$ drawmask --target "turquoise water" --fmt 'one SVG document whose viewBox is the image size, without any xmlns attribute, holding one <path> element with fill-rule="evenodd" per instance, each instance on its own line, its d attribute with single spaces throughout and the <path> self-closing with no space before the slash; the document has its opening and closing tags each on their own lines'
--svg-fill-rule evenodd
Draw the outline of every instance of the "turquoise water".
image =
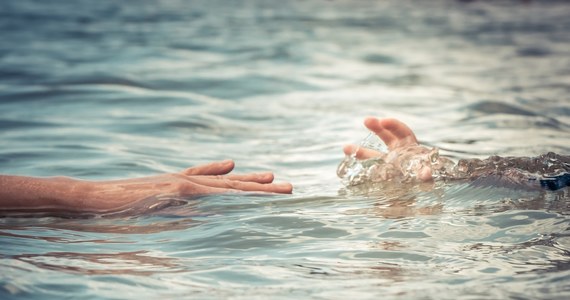
<svg viewBox="0 0 570 300">
<path fill-rule="evenodd" d="M 570 5 L 563 1 L 230 1 L 5 1 L 0 4 L 0 162 L 1 173 L 39 176 L 62 175 L 93 180 L 145 176 L 227 158 L 236 160 L 236 172 L 274 171 L 280 181 L 291 181 L 296 188 L 291 196 L 223 195 L 184 200 L 188 203 L 143 215 L 85 218 L 0 218 L 0 299 L 137 299 L 143 298 L 250 299 L 310 298 L 321 299 L 376 299 L 380 297 L 404 299 L 479 299 L 483 298 L 564 299 L 570 298 L 570 189 L 526 191 L 491 185 L 474 185 L 468 182 L 386 185 L 370 190 L 360 187 L 345 189 L 335 174 L 343 144 L 357 142 L 367 135 L 361 121 L 368 115 L 397 117 L 410 125 L 424 144 L 440 147 L 441 153 L 456 159 L 494 155 L 536 155 L 550 151 L 570 154 L 570 34 Z"/>
</svg>

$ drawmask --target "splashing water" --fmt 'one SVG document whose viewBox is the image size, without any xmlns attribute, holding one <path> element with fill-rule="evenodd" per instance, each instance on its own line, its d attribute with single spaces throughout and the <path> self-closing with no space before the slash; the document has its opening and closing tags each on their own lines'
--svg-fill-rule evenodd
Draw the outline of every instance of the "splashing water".
<svg viewBox="0 0 570 300">
<path fill-rule="evenodd" d="M 337 174 L 342 180 L 345 186 L 352 186 L 365 183 L 390 181 L 401 182 L 406 182 L 420 180 L 427 169 L 431 172 L 433 178 L 448 178 L 452 176 L 454 165 L 453 161 L 440 156 L 438 148 L 429 148 L 421 146 L 414 146 L 390 150 L 373 134 L 369 134 L 351 154 L 346 156 L 337 169 Z M 379 156 L 363 160 L 357 159 L 356 154 L 359 148 L 368 148 L 379 152 Z"/>
<path fill-rule="evenodd" d="M 346 156 L 337 169 L 337 173 L 345 186 L 353 186 L 363 184 L 379 182 L 409 182 L 425 180 L 424 172 L 430 172 L 433 180 L 458 180 L 465 179 L 483 182 L 489 179 L 503 185 L 507 184 L 512 187 L 542 187 L 554 190 L 570 185 L 570 156 L 564 156 L 551 152 L 534 157 L 508 157 L 492 156 L 486 159 L 462 159 L 455 163 L 451 159 L 440 156 L 438 148 L 429 148 L 422 146 L 413 146 L 400 149 L 389 150 L 374 134 L 369 134 L 351 154 Z M 355 156 L 360 147 L 376 150 L 380 152 L 378 157 L 360 160 Z"/>
<path fill-rule="evenodd" d="M 375 182 L 381 180 L 380 173 L 381 171 L 386 172 L 390 171 L 389 165 L 387 165 L 382 157 L 372 158 L 364 160 L 360 160 L 356 158 L 356 154 L 359 148 L 356 148 L 351 155 L 347 155 L 343 161 L 339 165 L 337 169 L 337 174 L 341 179 L 344 185 L 347 186 L 358 185 L 367 182 Z M 387 146 L 379 141 L 376 135 L 369 133 L 367 137 L 362 140 L 359 147 L 376 150 L 383 153 L 389 152 Z"/>
</svg>

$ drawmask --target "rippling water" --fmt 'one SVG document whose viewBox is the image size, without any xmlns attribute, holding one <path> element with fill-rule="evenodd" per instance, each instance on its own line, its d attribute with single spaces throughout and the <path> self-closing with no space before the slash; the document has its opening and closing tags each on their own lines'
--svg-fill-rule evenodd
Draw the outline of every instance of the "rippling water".
<svg viewBox="0 0 570 300">
<path fill-rule="evenodd" d="M 570 189 L 529 192 L 497 186 L 479 186 L 467 182 L 386 186 L 379 189 L 343 188 L 334 170 L 343 157 L 341 147 L 367 136 L 361 122 L 368 115 L 396 117 L 410 124 L 424 144 L 440 147 L 441 153 L 456 159 L 497 155 L 537 155 L 548 151 L 570 154 L 570 5 L 565 1 L 192 1 L 21 1 L 0 2 L 0 140 L 1 173 L 41 176 L 63 175 L 95 180 L 140 176 L 173 171 L 208 161 L 234 158 L 239 173 L 273 169 L 279 180 L 291 181 L 296 187 L 293 196 L 223 195 L 188 200 L 187 204 L 140 216 L 100 218 L 0 218 L 0 299 L 122 298 L 131 299 L 166 297 L 259 299 L 296 298 L 456 298 L 570 298 Z"/>
</svg>

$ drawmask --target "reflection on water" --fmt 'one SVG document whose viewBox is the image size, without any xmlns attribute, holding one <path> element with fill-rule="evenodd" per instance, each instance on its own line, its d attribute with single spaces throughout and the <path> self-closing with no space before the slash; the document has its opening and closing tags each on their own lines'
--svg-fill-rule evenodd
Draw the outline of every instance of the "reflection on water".
<svg viewBox="0 0 570 300">
<path fill-rule="evenodd" d="M 166 272 L 181 272 L 180 267 L 174 259 L 149 256 L 145 251 L 132 252 L 112 253 L 107 254 L 103 253 L 87 253 L 55 252 L 45 253 L 40 255 L 32 254 L 25 254 L 12 256 L 11 258 L 34 266 L 41 269 L 50 270 L 74 274 L 91 275 L 110 275 L 114 274 L 123 275 L 131 275 L 146 276 Z"/>
<path fill-rule="evenodd" d="M 489 188 L 482 190 L 465 183 L 431 189 L 415 186 L 405 190 L 375 192 L 329 199 L 307 197 L 293 204 L 286 200 L 235 198 L 227 201 L 204 203 L 220 215 L 198 217 L 199 223 L 183 217 L 173 221 L 166 217 L 136 217 L 128 219 L 71 219 L 45 218 L 27 220 L 4 218 L 2 228 L 3 254 L 1 260 L 4 269 L 11 270 L 10 276 L 29 279 L 17 283 L 18 296 L 24 289 L 44 294 L 57 294 L 39 288 L 47 278 L 38 274 L 49 272 L 87 276 L 73 284 L 85 285 L 100 280 L 98 276 L 114 276 L 119 280 L 113 286 L 127 288 L 140 283 L 145 291 L 152 286 L 170 286 L 175 294 L 186 292 L 201 293 L 217 297 L 236 295 L 225 288 L 226 284 L 240 288 L 243 298 L 258 288 L 263 295 L 290 295 L 290 286 L 299 280 L 311 285 L 310 294 L 330 295 L 330 282 L 342 289 L 355 288 L 356 294 L 369 292 L 368 285 L 379 286 L 388 292 L 414 297 L 420 295 L 420 287 L 409 282 L 422 282 L 421 290 L 437 291 L 459 283 L 468 284 L 455 291 L 467 289 L 475 293 L 498 278 L 507 285 L 506 290 L 517 287 L 520 276 L 545 276 L 557 283 L 566 272 L 568 246 L 566 214 L 570 204 L 568 190 L 553 192 L 542 191 L 525 200 L 530 195 L 503 188 Z M 549 286 L 548 279 L 542 279 L 531 287 Z M 294 291 L 305 294 L 310 291 L 294 284 Z M 145 276 L 144 280 L 126 276 Z M 558 287 L 552 293 L 562 292 Z"/>
<path fill-rule="evenodd" d="M 366 133 L 360 121 L 368 115 L 397 117 L 410 125 L 424 144 L 455 161 L 500 156 L 534 157 L 547 152 L 570 154 L 569 54 L 570 6 L 566 1 L 371 1 L 184 1 L 52 1 L 26 0 L 0 2 L 0 141 L 1 173 L 41 176 L 63 175 L 95 180 L 130 177 L 169 172 L 208 161 L 233 158 L 240 173 L 273 170 L 279 179 L 293 182 L 296 193 L 287 196 L 223 195 L 192 199 L 171 199 L 147 214 L 68 216 L 7 216 L 0 218 L 0 299 L 123 298 L 277 298 L 471 298 L 570 298 L 569 190 L 515 189 L 495 182 L 461 180 L 344 187 L 335 175 L 344 144 L 356 142 Z"/>
</svg>

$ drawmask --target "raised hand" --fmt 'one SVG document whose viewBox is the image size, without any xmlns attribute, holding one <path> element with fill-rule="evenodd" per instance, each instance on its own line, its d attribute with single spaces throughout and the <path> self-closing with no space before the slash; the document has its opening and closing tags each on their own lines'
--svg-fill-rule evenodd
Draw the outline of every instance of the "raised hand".
<svg viewBox="0 0 570 300">
<path fill-rule="evenodd" d="M 417 138 L 411 129 L 405 124 L 398 120 L 389 118 L 385 119 L 380 119 L 372 117 L 365 118 L 364 124 L 367 128 L 378 136 L 387 146 L 389 151 L 385 153 L 355 145 L 346 145 L 343 150 L 346 155 L 355 155 L 356 159 L 364 160 L 372 158 L 382 158 L 386 163 L 391 164 L 403 174 L 413 172 L 418 179 L 422 181 L 428 181 L 432 179 L 432 169 L 424 164 L 419 164 L 411 165 L 414 161 L 424 160 L 431 150 L 425 147 L 419 145 Z"/>
</svg>

